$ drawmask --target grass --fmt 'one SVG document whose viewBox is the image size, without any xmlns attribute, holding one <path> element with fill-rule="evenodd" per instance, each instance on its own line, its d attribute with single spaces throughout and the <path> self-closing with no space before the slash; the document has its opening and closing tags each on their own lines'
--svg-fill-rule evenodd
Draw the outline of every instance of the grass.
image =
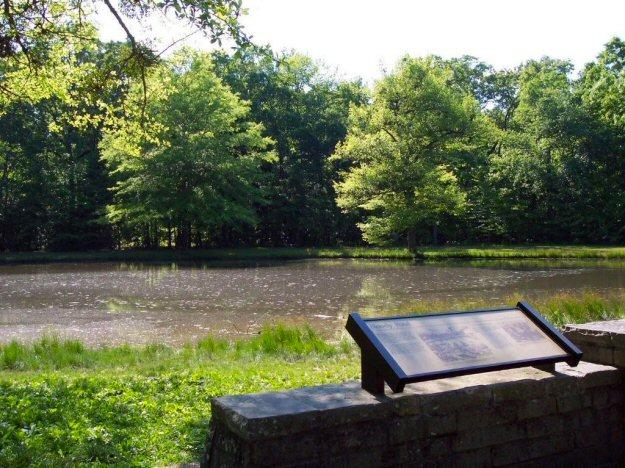
<svg viewBox="0 0 625 468">
<path fill-rule="evenodd" d="M 32 344 L 13 342 L 0 347 L 0 466 L 58 466 L 94 464 L 112 464 L 124 466 L 153 466 L 197 460 L 203 450 L 208 431 L 211 398 L 222 395 L 276 390 L 356 379 L 359 375 L 359 360 L 356 348 L 348 341 L 326 342 L 310 328 L 292 328 L 278 325 L 264 330 L 250 340 L 231 342 L 212 337 L 178 348 L 161 345 L 90 348 L 77 341 L 64 341 L 54 337 L 45 337 Z M 625 295 L 607 298 L 592 294 L 578 296 L 563 295 L 533 302 L 549 319 L 558 324 L 625 317 Z M 475 308 L 488 305 L 475 302 L 445 303 L 416 304 L 405 312 Z"/>
<path fill-rule="evenodd" d="M 392 259 L 429 259 L 433 260 L 448 259 L 533 259 L 547 258 L 600 259 L 625 259 L 625 247 L 615 246 L 581 246 L 568 245 L 556 246 L 522 245 L 509 246 L 501 245 L 486 245 L 484 246 L 462 246 L 420 247 L 412 251 L 402 247 L 344 247 L 312 248 L 256 248 L 177 250 L 127 250 L 76 252 L 28 252 L 6 253 L 0 255 L 0 264 L 66 262 L 104 262 L 113 261 L 146 262 L 240 260 L 270 260 L 314 258 L 369 258 Z"/>
<path fill-rule="evenodd" d="M 625 247 L 615 246 L 575 246 L 571 245 L 555 246 L 525 245 L 519 246 L 490 246 L 478 247 L 434 247 L 418 249 L 415 256 L 428 259 L 462 258 L 473 259 L 524 259 L 541 258 L 548 259 L 569 258 L 582 259 L 586 258 L 609 259 L 625 258 Z"/>
<path fill-rule="evenodd" d="M 591 293 L 587 293 L 579 298 L 572 297 L 569 295 L 558 295 L 538 302 L 537 306 L 547 317 L 551 322 L 560 327 L 570 323 L 581 323 L 625 318 L 625 296 L 603 297 L 599 295 Z"/>
<path fill-rule="evenodd" d="M 90 371 L 67 369 L 62 372 L 14 373 L 0 378 L 0 466 L 70 466 L 86 464 L 113 464 L 121 466 L 150 466 L 192 461 L 199 459 L 207 438 L 210 415 L 210 399 L 216 396 L 283 389 L 352 379 L 357 377 L 356 361 L 338 357 L 325 358 L 322 366 L 312 355 L 290 361 L 278 358 L 234 360 L 230 359 L 214 360 L 192 366 L 181 366 L 168 370 L 148 371 L 140 367 L 123 370 L 95 369 Z"/>
<path fill-rule="evenodd" d="M 565 293 L 554 295 L 548 298 L 540 297 L 528 299 L 528 302 L 543 314 L 550 322 L 558 327 L 573 323 L 582 323 L 625 318 L 625 294 L 616 294 L 605 296 L 590 292 L 584 292 L 576 295 Z M 469 300 L 421 301 L 406 305 L 399 310 L 394 309 L 390 315 L 416 314 L 437 311 L 455 311 L 485 308 L 504 305 L 515 305 L 518 296 L 511 297 L 499 304 L 495 304 L 487 300 Z M 371 311 L 364 310 L 363 314 L 368 315 Z"/>
<path fill-rule="evenodd" d="M 278 327 L 265 329 L 250 341 L 229 342 L 211 337 L 180 348 L 157 345 L 138 347 L 127 346 L 93 349 L 76 342 L 47 337 L 28 345 L 15 342 L 0 347 L 0 466 L 60 466 L 88 464 L 114 464 L 124 466 L 148 466 L 198 460 L 207 438 L 211 398 L 220 395 L 267 391 L 353 379 L 358 376 L 359 365 L 354 347 L 345 343 L 327 343 L 309 328 Z"/>
<path fill-rule="evenodd" d="M 195 343 L 178 348 L 165 345 L 153 344 L 142 346 L 125 345 L 110 347 L 90 348 L 75 340 L 62 340 L 57 336 L 45 336 L 36 342 L 29 344 L 13 341 L 5 345 L 0 345 L 0 371 L 52 371 L 70 369 L 96 370 L 109 369 L 138 369 L 142 371 L 157 372 L 174 368 L 191 367 L 218 360 L 227 361 L 257 361 L 268 358 L 279 358 L 285 360 L 297 360 L 310 355 L 320 359 L 349 354 L 352 350 L 347 341 L 336 343 L 327 342 L 309 327 L 290 327 L 279 324 L 273 327 L 265 327 L 252 339 L 233 341 L 207 336 Z"/>
</svg>

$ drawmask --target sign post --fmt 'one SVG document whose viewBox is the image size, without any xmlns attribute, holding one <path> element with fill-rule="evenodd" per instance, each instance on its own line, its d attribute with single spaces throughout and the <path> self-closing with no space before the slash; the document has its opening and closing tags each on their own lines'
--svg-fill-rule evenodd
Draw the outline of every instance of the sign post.
<svg viewBox="0 0 625 468">
<path fill-rule="evenodd" d="M 566 362 L 572 366 L 577 366 L 583 353 L 539 313 L 525 302 L 519 302 L 515 308 L 503 308 L 394 317 L 364 318 L 355 313 L 349 315 L 346 328 L 361 349 L 361 376 L 362 388 L 373 394 L 383 394 L 385 382 L 394 393 L 403 391 L 405 384 L 448 377 L 528 366 L 532 366 L 547 370 L 553 370 L 556 362 Z"/>
</svg>

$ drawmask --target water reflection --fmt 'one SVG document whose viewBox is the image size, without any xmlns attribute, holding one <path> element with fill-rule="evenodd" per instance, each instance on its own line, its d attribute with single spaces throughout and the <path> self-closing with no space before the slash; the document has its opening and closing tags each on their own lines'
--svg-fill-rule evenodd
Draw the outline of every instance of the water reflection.
<svg viewBox="0 0 625 468">
<path fill-rule="evenodd" d="M 401 313 L 421 310 L 424 304 L 440 304 L 442 308 L 455 302 L 509 304 L 521 298 L 534 299 L 557 293 L 591 291 L 609 294 L 625 290 L 625 262 L 604 260 L 456 261 L 433 262 L 334 259 L 240 262 L 182 263 L 119 263 L 0 266 L 0 340 L 30 339 L 50 331 L 79 338 L 91 343 L 149 342 L 158 341 L 175 344 L 197 339 L 207 333 L 234 336 L 256 333 L 263 324 L 281 321 L 295 324 L 308 323 L 331 336 L 343 328 L 347 313 L 358 310 L 366 314 Z"/>
</svg>

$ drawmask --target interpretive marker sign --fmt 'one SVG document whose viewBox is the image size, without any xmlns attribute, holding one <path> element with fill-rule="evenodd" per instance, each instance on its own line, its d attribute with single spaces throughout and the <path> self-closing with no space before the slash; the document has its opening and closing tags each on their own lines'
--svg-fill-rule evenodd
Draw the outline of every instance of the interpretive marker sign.
<svg viewBox="0 0 625 468">
<path fill-rule="evenodd" d="M 358 313 L 350 314 L 346 327 L 361 349 L 362 358 L 362 387 L 372 393 L 384 393 L 384 381 L 395 392 L 402 391 L 405 384 L 421 381 L 487 371 L 528 366 L 543 366 L 563 361 L 573 366 L 578 364 L 582 355 L 581 351 L 527 303 L 519 302 L 516 308 L 505 308 L 409 316 L 374 318 L 362 318 Z"/>
</svg>

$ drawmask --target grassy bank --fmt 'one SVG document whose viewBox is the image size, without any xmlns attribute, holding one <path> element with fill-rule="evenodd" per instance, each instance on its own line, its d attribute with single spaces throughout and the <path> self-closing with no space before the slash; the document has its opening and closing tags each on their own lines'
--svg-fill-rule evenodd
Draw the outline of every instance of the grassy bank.
<svg viewBox="0 0 625 468">
<path fill-rule="evenodd" d="M 359 377 L 359 359 L 355 347 L 348 341 L 326 342 L 310 329 L 278 327 L 265 329 L 251 340 L 231 342 L 211 337 L 180 348 L 157 345 L 140 347 L 126 346 L 92 349 L 79 342 L 45 338 L 33 344 L 10 343 L 0 348 L 0 466 L 106 464 L 129 466 L 165 464 L 197 460 L 204 447 L 210 416 L 210 399 L 214 396 L 283 389 L 355 379 Z M 580 297 L 560 296 L 533 303 L 556 324 L 625 317 L 625 297 L 603 298 L 597 295 L 587 294 Z M 407 312 L 472 308 L 489 304 L 441 303 L 418 304 Z"/>
<path fill-rule="evenodd" d="M 618 259 L 625 258 L 625 247 L 613 246 L 542 246 L 538 245 L 524 246 L 485 245 L 481 246 L 420 247 L 412 251 L 402 247 L 340 247 L 318 248 L 248 248 L 226 249 L 201 249 L 184 251 L 172 250 L 130 250 L 75 252 L 28 252 L 6 253 L 0 255 L 0 264 L 67 262 L 105 262 L 112 261 L 145 262 L 239 260 L 255 260 L 321 258 L 365 258 L 396 259 L 529 259 L 553 258 L 590 259 Z"/>
<path fill-rule="evenodd" d="M 211 338 L 177 349 L 165 346 L 123 347 L 88 349 L 78 342 L 47 338 L 30 345 L 11 343 L 0 348 L 0 446 L 0 466 L 64 466 L 91 463 L 114 464 L 126 466 L 165 464 L 198 460 L 206 440 L 210 415 L 210 399 L 214 396 L 283 389 L 352 379 L 358 377 L 358 360 L 351 346 L 326 343 L 310 330 L 279 327 L 265 330 L 252 340 L 231 343 Z"/>
<path fill-rule="evenodd" d="M 555 295 L 548 298 L 524 298 L 547 318 L 550 322 L 559 327 L 572 323 L 580 323 L 625 318 L 625 294 L 613 294 L 609 296 L 602 296 L 596 293 L 586 292 L 579 294 L 570 294 L 564 293 Z M 446 300 L 430 302 L 420 301 L 393 311 L 391 315 L 428 313 L 434 311 L 456 311 L 486 308 L 504 305 L 515 305 L 519 296 L 510 296 L 507 300 L 494 304 L 489 299 L 479 300 L 461 300 L 453 301 Z"/>
</svg>

